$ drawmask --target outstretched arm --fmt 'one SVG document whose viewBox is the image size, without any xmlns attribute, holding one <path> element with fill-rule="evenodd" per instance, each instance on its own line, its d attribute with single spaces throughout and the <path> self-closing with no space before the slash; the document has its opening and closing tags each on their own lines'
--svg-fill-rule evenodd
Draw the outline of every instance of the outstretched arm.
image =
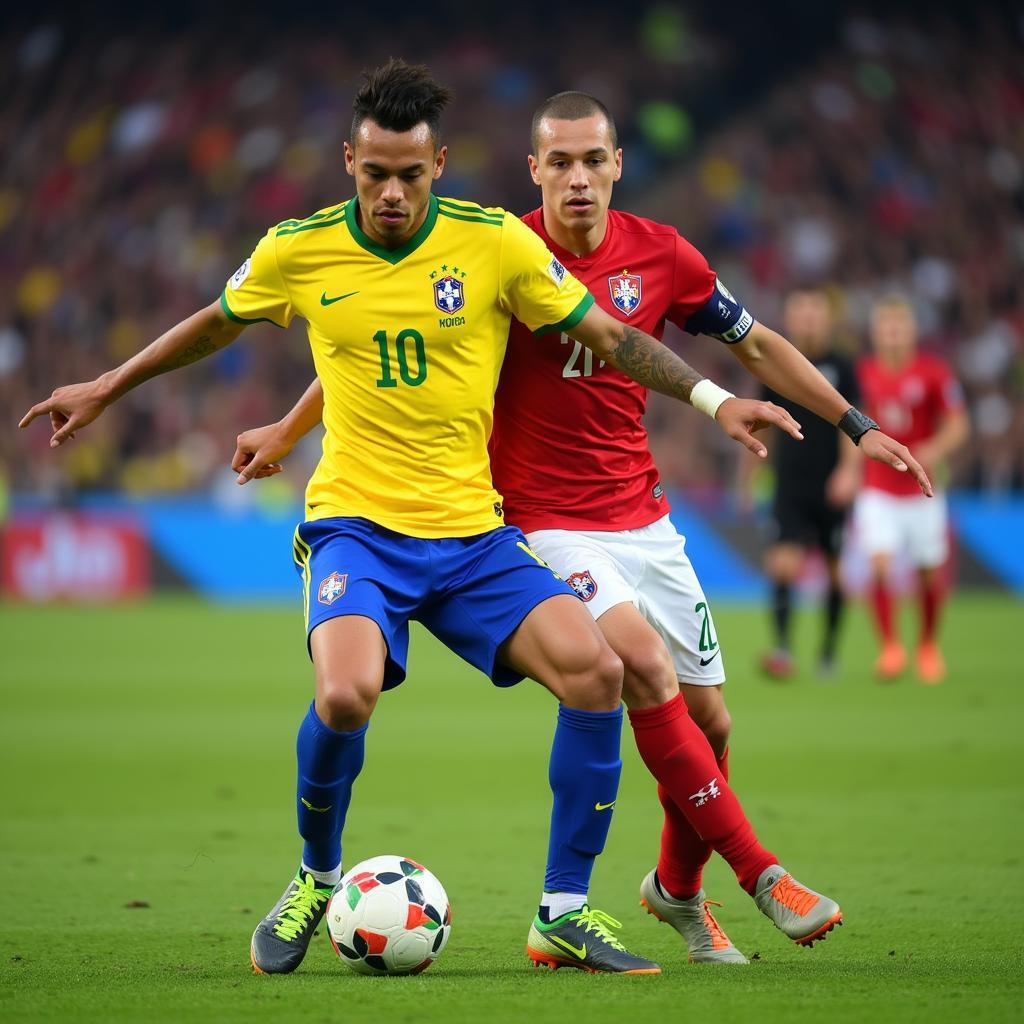
<svg viewBox="0 0 1024 1024">
<path fill-rule="evenodd" d="M 231 465 L 239 475 L 236 482 L 241 485 L 252 479 L 260 479 L 280 473 L 283 469 L 280 461 L 289 454 L 296 443 L 311 430 L 322 422 L 324 404 L 322 387 L 318 377 L 311 384 L 290 411 L 278 422 L 246 431 L 237 436 L 235 453 Z"/>
<path fill-rule="evenodd" d="M 742 340 L 730 346 L 730 350 L 751 374 L 778 393 L 800 404 L 829 422 L 838 425 L 852 406 L 794 346 L 778 333 L 755 321 L 754 325 Z M 932 486 L 925 471 L 906 447 L 875 427 L 855 439 L 865 456 L 888 464 L 902 472 L 911 472 L 925 495 L 932 496 Z"/>
<path fill-rule="evenodd" d="M 76 430 L 86 426 L 100 415 L 104 409 L 136 386 L 153 377 L 191 364 L 230 344 L 244 329 L 244 325 L 232 321 L 224 315 L 219 302 L 215 302 L 176 325 L 123 364 L 92 381 L 57 388 L 48 399 L 33 406 L 20 421 L 19 426 L 24 428 L 41 415 L 48 414 L 53 432 L 49 446 L 55 448 L 73 437 Z"/>
<path fill-rule="evenodd" d="M 729 350 L 750 373 L 777 393 L 797 402 L 834 425 L 850 407 L 850 402 L 844 399 L 808 359 L 794 346 L 778 333 L 755 321 L 750 330 L 741 341 L 728 346 Z"/>
<path fill-rule="evenodd" d="M 770 426 L 777 426 L 795 438 L 802 439 L 799 424 L 782 408 L 769 402 L 739 399 L 716 386 L 655 338 L 617 320 L 594 304 L 569 334 L 627 375 L 650 389 L 691 404 L 716 420 L 728 435 L 762 458 L 768 454 L 765 446 L 753 436 L 755 432 Z"/>
</svg>

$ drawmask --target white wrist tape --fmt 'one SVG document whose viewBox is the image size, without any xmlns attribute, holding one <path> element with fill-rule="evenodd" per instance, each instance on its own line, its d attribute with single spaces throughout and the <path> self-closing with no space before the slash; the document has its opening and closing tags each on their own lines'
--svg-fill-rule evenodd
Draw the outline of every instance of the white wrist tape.
<svg viewBox="0 0 1024 1024">
<path fill-rule="evenodd" d="M 705 378 L 699 381 L 692 389 L 690 397 L 690 405 L 714 419 L 719 408 L 726 400 L 736 396 L 732 393 L 720 387 L 710 380 Z"/>
</svg>

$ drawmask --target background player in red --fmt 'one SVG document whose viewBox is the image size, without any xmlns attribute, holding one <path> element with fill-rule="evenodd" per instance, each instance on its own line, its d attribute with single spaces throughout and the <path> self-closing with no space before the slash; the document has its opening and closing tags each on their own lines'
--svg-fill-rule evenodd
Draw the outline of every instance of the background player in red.
<svg viewBox="0 0 1024 1024">
<path fill-rule="evenodd" d="M 905 670 L 908 656 L 895 631 L 890 576 L 893 555 L 905 553 L 918 575 L 921 624 L 915 668 L 922 683 L 941 683 L 946 669 L 937 641 L 937 627 L 944 589 L 943 568 L 948 556 L 948 523 L 945 496 L 939 492 L 930 502 L 922 498 L 916 486 L 908 486 L 906 476 L 878 463 L 866 464 L 863 489 L 856 506 L 857 537 L 871 559 L 871 599 L 881 644 L 875 670 L 881 679 L 893 679 Z M 942 472 L 942 461 L 966 440 L 970 428 L 959 384 L 941 357 L 917 350 L 917 329 L 912 307 L 903 298 L 891 297 L 880 302 L 873 308 L 870 332 L 874 353 L 860 361 L 858 372 L 866 407 L 882 428 L 913 448 L 930 473 Z"/>
<path fill-rule="evenodd" d="M 536 337 L 514 322 L 496 398 L 491 454 L 495 481 L 504 498 L 507 519 L 529 534 L 537 552 L 574 587 L 625 664 L 627 702 L 640 754 L 657 781 L 666 816 L 659 864 L 642 882 L 641 895 L 649 909 L 682 933 L 693 961 L 746 963 L 711 916 L 701 884 L 702 868 L 713 848 L 728 861 L 761 910 L 790 937 L 804 945 L 816 940 L 842 918 L 837 903 L 797 883 L 760 844 L 727 782 L 728 715 L 720 690 L 725 674 L 710 609 L 673 525 L 642 422 L 647 392 L 564 336 Z M 670 227 L 607 208 L 622 166 L 613 119 L 601 103 L 582 93 L 562 93 L 545 102 L 535 114 L 530 170 L 542 192 L 543 206 L 524 218 L 612 315 L 660 338 L 667 320 L 726 342 L 759 379 L 848 427 L 871 455 L 919 472 L 907 449 L 857 419 L 857 414 L 798 351 L 752 318 L 720 282 L 703 257 Z M 274 425 L 241 434 L 233 465 L 245 480 L 278 471 L 277 460 L 295 444 L 295 432 Z M 308 408 L 319 400 L 315 383 L 282 423 L 309 423 Z M 723 391 L 713 399 L 724 403 L 732 397 Z"/>
<path fill-rule="evenodd" d="M 803 567 L 807 549 L 818 548 L 824 557 L 829 581 L 824 599 L 824 625 L 818 671 L 827 676 L 833 671 L 836 644 L 844 600 L 839 568 L 844 522 L 860 481 L 860 458 L 851 440 L 817 417 L 804 417 L 804 442 L 790 444 L 781 432 L 774 438 L 773 459 L 775 473 L 773 506 L 772 541 L 765 554 L 765 569 L 773 584 L 772 617 L 775 645 L 760 662 L 764 671 L 775 678 L 787 678 L 793 670 L 790 635 L 793 588 Z M 782 315 L 787 337 L 843 395 L 856 404 L 860 399 L 854 363 L 831 348 L 833 319 L 828 296 L 819 289 L 797 289 L 787 297 Z M 766 388 L 763 397 L 795 412 L 796 404 Z M 754 468 L 754 460 L 743 460 L 744 472 Z M 746 472 L 746 485 L 751 484 L 753 474 Z"/>
</svg>

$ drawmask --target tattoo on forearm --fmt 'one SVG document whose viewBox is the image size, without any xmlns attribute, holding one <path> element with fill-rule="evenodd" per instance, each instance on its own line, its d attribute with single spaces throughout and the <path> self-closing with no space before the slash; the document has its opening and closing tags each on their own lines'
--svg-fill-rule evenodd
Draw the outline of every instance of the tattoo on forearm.
<svg viewBox="0 0 1024 1024">
<path fill-rule="evenodd" d="M 172 370 L 184 367 L 201 359 L 216 351 L 217 347 L 210 336 L 203 336 L 198 338 L 174 360 L 166 365 L 166 370 Z"/>
<path fill-rule="evenodd" d="M 702 379 L 702 375 L 674 353 L 668 347 L 635 328 L 624 326 L 622 337 L 608 359 L 619 369 L 649 389 L 689 402 L 693 387 Z"/>
</svg>

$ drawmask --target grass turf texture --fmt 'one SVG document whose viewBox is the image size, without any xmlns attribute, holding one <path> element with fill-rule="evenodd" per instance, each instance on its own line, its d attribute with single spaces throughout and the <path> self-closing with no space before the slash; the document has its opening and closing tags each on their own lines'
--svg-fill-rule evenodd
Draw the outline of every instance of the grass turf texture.
<svg viewBox="0 0 1024 1024">
<path fill-rule="evenodd" d="M 534 684 L 499 692 L 420 630 L 414 636 L 411 679 L 379 704 L 346 833 L 346 865 L 384 851 L 412 855 L 438 873 L 454 904 L 453 938 L 439 962 L 419 978 L 358 978 L 336 961 L 322 929 L 298 974 L 256 978 L 247 964 L 250 932 L 295 869 L 292 739 L 311 687 L 296 610 L 228 609 L 181 601 L 111 609 L 0 608 L 3 935 L 0 963 L 0 1017 L 7 1020 L 457 1021 L 584 1018 L 619 1022 L 667 1014 L 687 1020 L 990 1021 L 1018 1019 L 1021 997 L 1021 820 L 1021 604 L 995 597 L 962 597 L 949 609 L 945 635 L 951 670 L 945 686 L 877 685 L 869 675 L 872 639 L 861 612 L 851 614 L 839 677 L 826 685 L 807 674 L 784 685 L 762 681 L 751 668 L 767 633 L 758 608 L 718 608 L 715 617 L 731 676 L 734 781 L 763 839 L 798 877 L 841 900 L 848 923 L 811 951 L 790 946 L 757 912 L 719 861 L 705 875 L 709 895 L 727 903 L 718 916 L 738 947 L 759 958 L 748 968 L 688 967 L 675 933 L 640 912 L 636 888 L 655 860 L 660 819 L 654 789 L 624 731 L 625 770 L 609 846 L 594 875 L 594 903 L 623 919 L 626 945 L 663 963 L 659 979 L 531 971 L 522 948 L 541 884 L 550 800 L 545 774 L 555 703 Z M 799 634 L 810 664 L 818 621 L 805 613 Z"/>
</svg>

